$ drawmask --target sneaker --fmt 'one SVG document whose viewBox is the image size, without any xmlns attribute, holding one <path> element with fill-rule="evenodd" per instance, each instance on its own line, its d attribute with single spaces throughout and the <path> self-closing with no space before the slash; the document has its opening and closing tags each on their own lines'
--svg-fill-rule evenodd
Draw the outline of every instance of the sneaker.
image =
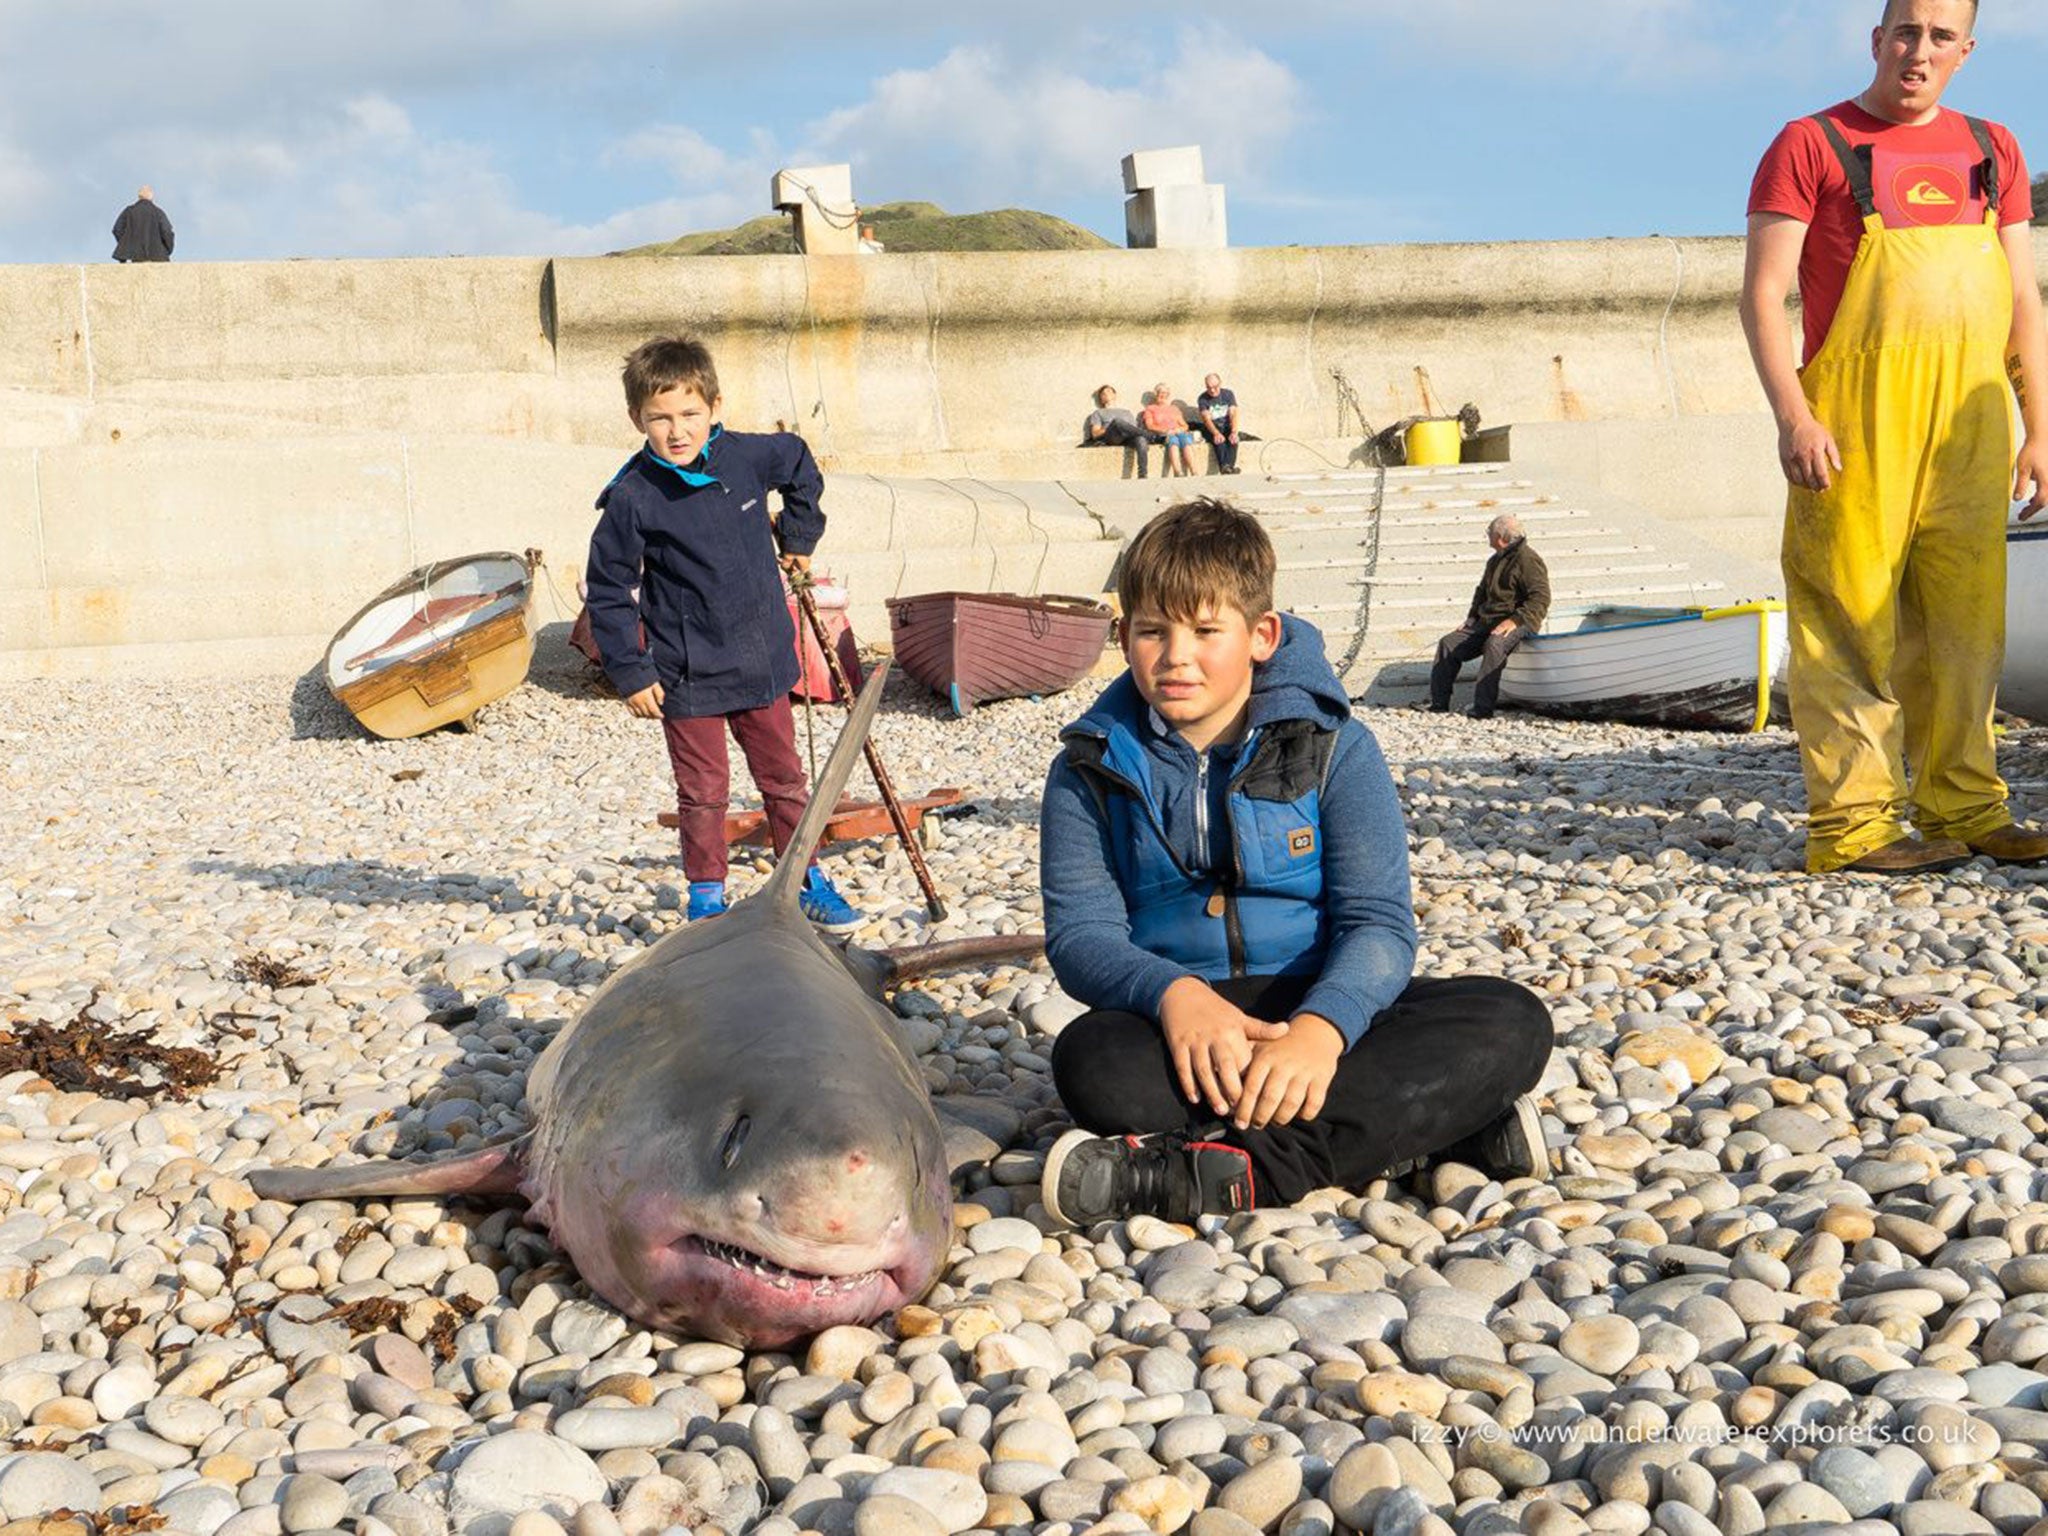
<svg viewBox="0 0 2048 1536">
<path fill-rule="evenodd" d="M 722 914 L 727 910 L 726 891 L 724 881 L 689 882 L 687 913 L 688 920 L 693 921 Z"/>
<path fill-rule="evenodd" d="M 1551 1175 L 1550 1158 L 1536 1101 L 1531 1094 L 1520 1095 L 1502 1117 L 1480 1131 L 1475 1139 L 1477 1151 L 1487 1172 L 1502 1178 L 1525 1177 L 1541 1179 Z"/>
<path fill-rule="evenodd" d="M 806 917 L 816 924 L 829 930 L 838 931 L 856 928 L 864 921 L 863 915 L 847 902 L 820 868 L 813 865 L 807 873 L 800 895 L 800 907 Z"/>
<path fill-rule="evenodd" d="M 1096 1136 L 1078 1129 L 1061 1136 L 1047 1155 L 1041 1197 L 1053 1218 L 1076 1228 L 1144 1213 L 1184 1224 L 1207 1212 L 1226 1213 L 1253 1208 L 1255 1193 L 1249 1155 L 1242 1149 L 1219 1142 L 1195 1141 L 1177 1131 L 1141 1136 Z"/>
</svg>

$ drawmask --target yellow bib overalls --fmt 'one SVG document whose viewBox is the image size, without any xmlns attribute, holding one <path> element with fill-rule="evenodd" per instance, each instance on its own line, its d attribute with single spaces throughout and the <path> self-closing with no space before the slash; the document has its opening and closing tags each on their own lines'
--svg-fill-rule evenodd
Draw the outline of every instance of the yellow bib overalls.
<svg viewBox="0 0 2048 1536">
<path fill-rule="evenodd" d="M 1889 229 L 1875 207 L 1869 167 L 1825 119 L 1820 119 L 1850 178 L 1866 226 L 1826 340 L 1801 373 L 1805 398 L 1840 447 L 1843 464 L 1828 492 L 1791 488 L 1781 550 L 1791 641 L 1789 689 L 1810 811 L 1806 866 L 1814 872 L 1840 868 L 1917 828 L 1924 837 L 1977 838 L 2010 822 L 2005 785 L 1996 768 L 1991 718 L 2004 647 L 2005 531 L 2014 449 L 2010 396 L 2004 366 L 2012 318 L 2012 281 L 1999 236 L 1996 164 L 1983 126 L 1971 120 L 1986 154 L 1984 223 Z"/>
</svg>

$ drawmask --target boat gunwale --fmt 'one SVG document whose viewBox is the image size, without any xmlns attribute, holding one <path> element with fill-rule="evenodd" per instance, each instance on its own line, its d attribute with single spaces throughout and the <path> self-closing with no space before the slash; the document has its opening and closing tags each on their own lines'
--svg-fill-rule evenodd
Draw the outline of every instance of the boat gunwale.
<svg viewBox="0 0 2048 1536">
<path fill-rule="evenodd" d="M 430 667 L 469 663 L 524 640 L 530 641 L 529 601 L 514 610 L 496 615 L 484 623 L 461 630 L 424 652 L 332 690 L 337 699 L 354 714 L 416 687 L 420 673 Z"/>
<path fill-rule="evenodd" d="M 532 644 L 531 611 L 537 591 L 534 558 L 510 551 L 496 550 L 443 559 L 413 568 L 364 604 L 335 632 L 322 656 L 322 668 L 331 694 L 360 720 L 362 712 L 416 687 L 422 672 L 433 667 L 470 663 L 518 643 Z M 489 562 L 503 563 L 523 570 L 522 589 L 515 607 L 467 624 L 424 648 L 345 682 L 336 683 L 334 661 L 337 648 L 378 607 L 413 592 L 429 593 L 434 583 L 457 569 Z"/>
<path fill-rule="evenodd" d="M 337 648 L 377 607 L 412 592 L 428 593 L 436 580 L 464 566 L 497 560 L 524 569 L 524 590 L 517 613 L 530 607 L 535 591 L 535 562 L 522 555 L 508 551 L 489 551 L 432 562 L 415 568 L 395 580 L 358 608 L 334 633 L 322 655 L 322 667 L 331 691 L 338 697 L 343 689 L 354 689 L 373 676 L 408 666 L 432 656 L 470 631 L 466 626 L 415 653 L 397 659 L 386 666 L 345 682 L 335 682 L 334 656 Z M 484 622 L 491 623 L 507 615 L 499 614 Z"/>
<path fill-rule="evenodd" d="M 886 597 L 884 602 L 894 621 L 899 608 L 913 603 L 946 600 L 980 603 L 1009 608 L 1033 608 L 1049 610 L 1081 618 L 1115 617 L 1114 609 L 1101 600 L 1066 594 L 1050 594 L 1042 596 L 948 590 Z"/>
<path fill-rule="evenodd" d="M 1523 646 L 1694 622 L 1714 623 L 1734 618 L 1754 616 L 1764 620 L 1773 613 L 1782 614 L 1785 610 L 1782 600 L 1764 599 L 1711 608 L 1702 607 L 1663 612 L 1657 617 L 1618 623 L 1534 633 L 1525 638 Z M 1578 618 L 1590 618 L 1602 613 L 1631 611 L 1627 605 L 1603 605 L 1579 611 Z"/>
</svg>

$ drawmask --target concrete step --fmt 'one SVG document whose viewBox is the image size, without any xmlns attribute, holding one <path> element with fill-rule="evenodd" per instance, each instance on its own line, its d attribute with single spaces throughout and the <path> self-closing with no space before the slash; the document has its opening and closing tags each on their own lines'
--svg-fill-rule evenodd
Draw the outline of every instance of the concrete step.
<svg viewBox="0 0 2048 1536">
<path fill-rule="evenodd" d="M 1720 603 L 1774 591 L 1768 569 L 1704 543 L 1682 526 L 1510 462 L 1437 467 L 1329 470 L 1268 476 L 1233 493 L 1264 523 L 1276 543 L 1276 601 L 1322 628 L 1333 662 L 1343 662 L 1363 628 L 1344 680 L 1356 696 L 1374 698 L 1419 692 L 1439 637 L 1461 622 L 1485 561 L 1484 533 L 1493 516 L 1513 511 L 1551 574 L 1553 613 L 1568 626 L 1570 611 L 1607 604 L 1684 605 Z"/>
</svg>

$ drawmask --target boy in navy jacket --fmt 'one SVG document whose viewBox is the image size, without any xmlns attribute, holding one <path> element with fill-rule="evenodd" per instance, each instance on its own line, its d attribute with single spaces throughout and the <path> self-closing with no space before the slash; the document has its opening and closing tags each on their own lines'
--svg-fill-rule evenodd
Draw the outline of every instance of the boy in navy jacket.
<svg viewBox="0 0 2048 1536">
<path fill-rule="evenodd" d="M 1550 1015 L 1533 993 L 1501 978 L 1410 979 L 1416 946 L 1403 816 L 1375 738 L 1356 719 L 1313 626 L 1273 611 L 1274 549 L 1255 517 L 1206 497 L 1172 507 L 1144 527 L 1126 554 L 1119 586 L 1128 670 L 1065 732 L 1044 793 L 1040 838 L 1048 955 L 1064 989 L 1091 1008 L 1058 1036 L 1051 1062 L 1058 1089 L 1078 1127 L 1057 1141 L 1044 1168 L 1044 1203 L 1055 1218 L 1080 1226 L 1145 1212 L 1171 1220 L 1293 1201 L 1324 1185 L 1354 1186 L 1440 1151 L 1504 1177 L 1548 1175 L 1550 1165 L 1532 1090 L 1552 1049 Z"/>
<path fill-rule="evenodd" d="M 711 354 L 695 340 L 658 338 L 628 356 L 622 377 L 630 417 L 647 442 L 600 493 L 586 576 L 586 606 L 606 673 L 634 716 L 661 720 L 677 787 L 681 845 L 692 920 L 724 912 L 727 852 L 723 826 L 730 793 L 726 730 L 737 740 L 760 791 L 775 851 L 782 854 L 807 798 L 789 696 L 800 674 L 794 632 L 781 584 L 766 495 L 782 495 L 780 565 L 802 572 L 823 532 L 822 478 L 803 440 L 792 434 L 727 433 L 719 423 L 722 401 Z M 833 928 L 853 928 L 861 918 L 814 864 L 803 887 L 803 908 L 812 920 Z"/>
</svg>

